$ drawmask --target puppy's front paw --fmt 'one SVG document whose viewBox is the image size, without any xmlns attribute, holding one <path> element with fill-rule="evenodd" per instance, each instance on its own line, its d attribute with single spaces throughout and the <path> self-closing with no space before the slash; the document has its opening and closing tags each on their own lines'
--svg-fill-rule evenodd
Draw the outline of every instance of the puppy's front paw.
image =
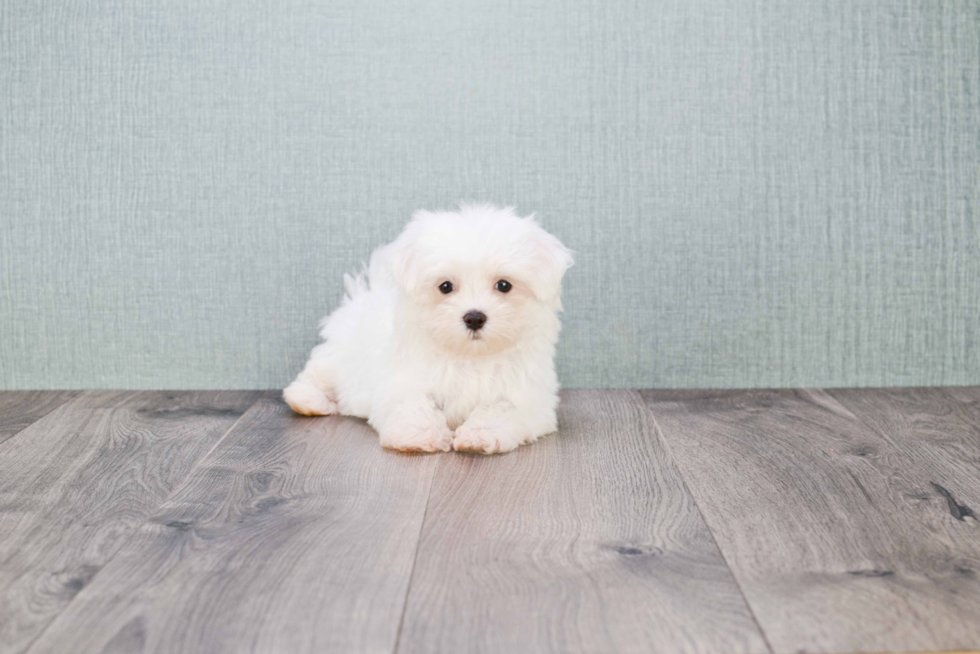
<svg viewBox="0 0 980 654">
<path fill-rule="evenodd" d="M 508 452 L 518 447 L 522 441 L 517 435 L 501 427 L 490 424 L 475 424 L 465 423 L 456 429 L 452 445 L 456 451 L 482 452 L 487 454 Z"/>
<path fill-rule="evenodd" d="M 408 426 L 388 428 L 380 433 L 380 443 L 385 448 L 408 452 L 433 452 L 440 451 L 447 452 L 451 450 L 453 437 L 453 432 L 446 426 L 431 425 L 422 427 L 414 426 Z"/>
</svg>

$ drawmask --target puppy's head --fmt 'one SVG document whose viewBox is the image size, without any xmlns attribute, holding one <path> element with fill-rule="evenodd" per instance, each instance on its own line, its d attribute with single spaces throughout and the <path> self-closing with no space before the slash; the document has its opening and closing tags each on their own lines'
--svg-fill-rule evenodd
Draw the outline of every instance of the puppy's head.
<svg viewBox="0 0 980 654">
<path fill-rule="evenodd" d="M 544 231 L 532 217 L 518 217 L 511 208 L 463 205 L 458 212 L 434 213 L 419 211 L 396 241 L 386 248 L 388 267 L 404 295 L 410 310 L 402 313 L 402 319 L 412 321 L 432 338 L 438 346 L 465 355 L 494 353 L 516 344 L 533 328 L 554 321 L 553 314 L 561 309 L 561 279 L 573 262 L 571 253 L 553 236 Z"/>
</svg>

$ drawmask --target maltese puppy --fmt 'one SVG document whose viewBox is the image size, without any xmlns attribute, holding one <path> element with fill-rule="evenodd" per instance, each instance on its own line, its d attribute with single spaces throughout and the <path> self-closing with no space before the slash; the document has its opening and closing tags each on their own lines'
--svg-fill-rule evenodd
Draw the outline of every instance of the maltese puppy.
<svg viewBox="0 0 980 654">
<path fill-rule="evenodd" d="M 283 391 L 284 399 L 293 410 L 304 415 L 340 414 L 365 418 L 379 433 L 382 446 L 403 451 L 443 451 L 506 452 L 557 430 L 558 381 L 554 367 L 554 351 L 560 328 L 561 280 L 573 261 L 570 251 L 531 217 L 521 218 L 510 208 L 461 205 L 459 212 L 417 212 L 395 242 L 373 251 L 368 268 L 356 277 L 345 276 L 346 295 L 339 308 L 321 322 L 322 343 L 314 348 L 301 374 Z"/>
</svg>

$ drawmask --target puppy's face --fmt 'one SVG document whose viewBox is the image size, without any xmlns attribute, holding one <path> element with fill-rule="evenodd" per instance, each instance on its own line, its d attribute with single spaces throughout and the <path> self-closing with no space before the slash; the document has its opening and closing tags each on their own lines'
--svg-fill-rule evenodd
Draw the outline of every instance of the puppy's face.
<svg viewBox="0 0 980 654">
<path fill-rule="evenodd" d="M 493 261 L 448 261 L 423 278 L 414 298 L 420 324 L 433 338 L 436 343 L 459 353 L 489 353 L 505 349 L 518 341 L 534 317 L 534 298 L 529 286 L 517 272 Z"/>
<path fill-rule="evenodd" d="M 560 308 L 560 285 L 562 276 L 571 263 L 570 252 L 529 218 L 519 218 L 510 211 L 479 207 L 465 208 L 458 214 L 418 214 L 394 246 L 403 241 L 397 251 L 395 272 L 412 310 L 402 315 L 431 337 L 437 346 L 461 355 L 491 354 L 515 345 L 539 322 Z"/>
</svg>

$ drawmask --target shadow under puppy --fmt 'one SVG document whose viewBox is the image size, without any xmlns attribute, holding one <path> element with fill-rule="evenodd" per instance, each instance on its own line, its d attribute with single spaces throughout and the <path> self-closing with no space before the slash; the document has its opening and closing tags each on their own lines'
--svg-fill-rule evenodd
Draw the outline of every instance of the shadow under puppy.
<svg viewBox="0 0 980 654">
<path fill-rule="evenodd" d="M 368 269 L 356 277 L 345 276 L 346 295 L 339 308 L 321 322 L 322 343 L 314 348 L 303 370 L 283 393 L 292 410 L 305 415 L 341 414 L 365 418 L 379 433 L 382 446 L 403 451 L 450 451 L 505 452 L 557 430 L 558 381 L 554 367 L 554 350 L 560 330 L 561 280 L 573 261 L 570 251 L 531 217 L 518 217 L 511 208 L 462 205 L 458 212 L 417 212 L 395 242 L 373 251 Z"/>
</svg>

